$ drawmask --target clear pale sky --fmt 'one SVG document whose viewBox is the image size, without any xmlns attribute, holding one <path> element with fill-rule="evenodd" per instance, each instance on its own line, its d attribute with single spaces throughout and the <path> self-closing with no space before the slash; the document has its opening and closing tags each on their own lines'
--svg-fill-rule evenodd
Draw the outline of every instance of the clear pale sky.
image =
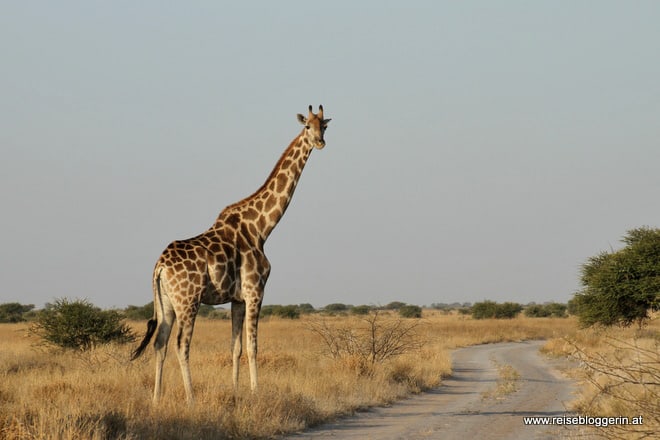
<svg viewBox="0 0 660 440">
<path fill-rule="evenodd" d="M 263 183 L 285 147 L 301 131 L 295 115 L 321 103 L 330 122 L 325 149 L 312 153 L 289 209 L 265 246 L 273 267 L 264 304 L 384 304 L 396 300 L 420 305 L 440 302 L 511 301 L 522 302 L 567 301 L 579 287 L 579 268 L 589 256 L 618 247 L 627 229 L 660 224 L 660 1 L 543 1 L 315 2 L 224 3 L 223 1 L 3 2 L 0 8 L 0 301 L 42 305 L 58 297 L 85 298 L 104 308 L 151 302 L 151 272 L 159 254 L 171 240 L 191 237 L 209 228 L 222 208 L 252 193 Z"/>
</svg>

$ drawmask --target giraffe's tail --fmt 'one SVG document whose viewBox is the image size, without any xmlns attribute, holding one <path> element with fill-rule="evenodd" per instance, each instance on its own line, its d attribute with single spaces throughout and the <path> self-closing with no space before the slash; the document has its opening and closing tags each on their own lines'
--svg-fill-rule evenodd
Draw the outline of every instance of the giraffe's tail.
<svg viewBox="0 0 660 440">
<path fill-rule="evenodd" d="M 134 360 L 141 356 L 143 352 L 150 342 L 157 327 L 157 319 L 154 317 L 148 321 L 147 326 L 147 330 L 145 335 L 142 341 L 138 347 L 132 352 L 131 360 Z"/>
<path fill-rule="evenodd" d="M 132 352 L 131 360 L 134 360 L 141 356 L 151 340 L 157 328 L 158 318 L 157 307 L 160 307 L 160 272 L 157 265 L 156 269 L 154 271 L 153 285 L 154 293 L 154 311 L 152 319 L 149 320 L 147 324 L 147 330 L 145 335 L 139 346 Z"/>
</svg>

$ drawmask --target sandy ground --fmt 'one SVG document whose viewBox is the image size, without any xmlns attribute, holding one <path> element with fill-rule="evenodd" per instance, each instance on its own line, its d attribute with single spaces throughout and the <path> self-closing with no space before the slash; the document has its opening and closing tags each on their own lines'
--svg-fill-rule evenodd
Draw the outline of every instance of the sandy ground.
<svg viewBox="0 0 660 440">
<path fill-rule="evenodd" d="M 561 426 L 524 426 L 523 417 L 533 416 L 558 417 L 567 415 L 566 407 L 573 398 L 574 384 L 560 373 L 558 369 L 564 361 L 550 359 L 539 353 L 542 341 L 480 345 L 457 350 L 453 354 L 453 376 L 444 380 L 439 388 L 385 408 L 378 408 L 346 418 L 288 437 L 292 440 L 333 438 L 340 439 L 499 439 L 554 439 L 564 437 L 572 437 L 573 431 Z M 516 382 L 517 390 L 511 394 L 497 395 L 491 391 L 497 389 L 498 372 L 497 365 L 511 365 L 518 373 L 520 378 Z"/>
</svg>

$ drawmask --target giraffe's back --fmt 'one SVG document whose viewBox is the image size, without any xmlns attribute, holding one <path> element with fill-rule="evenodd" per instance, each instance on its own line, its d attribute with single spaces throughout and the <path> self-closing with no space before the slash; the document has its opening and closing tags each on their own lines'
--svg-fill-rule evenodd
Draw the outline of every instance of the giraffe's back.
<svg viewBox="0 0 660 440">
<path fill-rule="evenodd" d="M 240 260 L 233 244 L 220 235 L 214 234 L 204 234 L 189 239 L 174 241 L 168 245 L 159 258 L 154 271 L 154 279 L 158 279 L 165 294 L 172 300 L 173 304 L 183 304 L 186 308 L 191 307 L 198 308 L 200 303 L 213 305 L 226 303 L 238 298 L 240 289 L 240 278 L 239 274 Z"/>
</svg>

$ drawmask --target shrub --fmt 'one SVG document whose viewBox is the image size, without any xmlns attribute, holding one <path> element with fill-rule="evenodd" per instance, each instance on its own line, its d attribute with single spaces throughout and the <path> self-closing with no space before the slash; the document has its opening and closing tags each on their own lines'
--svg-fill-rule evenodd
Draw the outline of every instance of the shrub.
<svg viewBox="0 0 660 440">
<path fill-rule="evenodd" d="M 519 303 L 507 302 L 501 304 L 487 300 L 482 302 L 476 303 L 472 306 L 472 315 L 474 319 L 486 319 L 490 318 L 503 319 L 511 319 L 518 315 L 522 311 L 522 307 Z"/>
<path fill-rule="evenodd" d="M 128 319 L 135 320 L 147 320 L 153 318 L 153 301 L 149 303 L 142 306 L 129 305 L 123 312 L 124 316 Z"/>
<path fill-rule="evenodd" d="M 401 317 L 408 318 L 421 318 L 422 316 L 422 311 L 421 307 L 414 305 L 405 305 L 399 308 L 399 314 Z"/>
<path fill-rule="evenodd" d="M 315 308 L 310 304 L 308 303 L 303 303 L 298 305 L 298 309 L 301 314 L 307 314 L 314 313 L 316 312 Z"/>
<path fill-rule="evenodd" d="M 520 304 L 511 302 L 505 302 L 496 306 L 496 311 L 495 318 L 500 319 L 511 319 L 515 317 L 522 311 L 522 307 Z"/>
<path fill-rule="evenodd" d="M 580 414 L 604 416 L 627 416 L 631 418 L 643 415 L 643 423 L 613 424 L 596 428 L 603 438 L 620 439 L 643 439 L 656 438 L 660 428 L 660 408 L 658 404 L 660 397 L 660 344 L 655 333 L 651 339 L 641 338 L 639 332 L 631 339 L 623 339 L 613 336 L 599 337 L 599 347 L 591 348 L 584 342 L 568 339 L 563 339 L 570 347 L 571 357 L 580 362 L 583 380 L 589 385 L 584 391 L 583 397 L 573 405 Z"/>
<path fill-rule="evenodd" d="M 526 317 L 547 317 L 551 316 L 551 311 L 542 305 L 535 304 L 526 307 L 524 311 Z"/>
<path fill-rule="evenodd" d="M 394 301 L 389 303 L 383 307 L 386 310 L 397 310 L 406 305 L 406 303 L 398 301 Z"/>
<path fill-rule="evenodd" d="M 204 304 L 200 304 L 197 315 L 203 317 L 208 317 L 215 309 L 215 307 L 211 305 Z"/>
<path fill-rule="evenodd" d="M 122 323 L 123 317 L 119 312 L 112 310 L 104 311 L 85 300 L 70 301 L 66 299 L 57 299 L 54 304 L 48 304 L 44 310 L 39 314 L 32 328 L 32 332 L 38 335 L 47 344 L 84 351 L 92 348 L 98 345 L 113 342 L 125 343 L 134 341 L 134 336 L 129 327 Z"/>
<path fill-rule="evenodd" d="M 567 317 L 567 312 L 568 308 L 566 304 L 556 303 L 550 303 L 545 305 L 546 310 L 550 311 L 550 316 L 563 318 Z"/>
<path fill-rule="evenodd" d="M 384 316 L 377 310 L 364 317 L 358 318 L 358 325 L 334 326 L 324 320 L 310 321 L 309 330 L 319 335 L 322 339 L 329 356 L 335 359 L 354 358 L 370 364 L 381 363 L 387 360 L 411 351 L 419 350 L 424 343 L 417 334 L 418 322 L 406 322 L 400 318 L 396 319 Z"/>
<path fill-rule="evenodd" d="M 212 319 L 227 320 L 231 319 L 231 311 L 220 308 L 217 308 L 219 309 L 215 309 L 209 313 L 205 318 Z"/>
<path fill-rule="evenodd" d="M 0 304 L 0 323 L 14 323 L 21 322 L 26 320 L 24 315 L 29 312 L 35 307 L 33 304 L 27 305 L 23 305 L 19 303 L 6 303 L 4 304 Z"/>
<path fill-rule="evenodd" d="M 472 307 L 471 311 L 474 319 L 486 319 L 495 317 L 497 304 L 493 301 L 486 301 L 475 303 Z"/>
<path fill-rule="evenodd" d="M 367 305 L 360 305 L 354 307 L 350 309 L 351 314 L 358 315 L 368 315 L 371 310 L 371 307 Z"/>
<path fill-rule="evenodd" d="M 332 303 L 334 304 L 329 304 L 324 307 L 324 311 L 329 312 L 345 312 L 350 308 L 346 305 L 341 303 Z"/>
<path fill-rule="evenodd" d="M 275 314 L 283 318 L 292 319 L 297 319 L 300 317 L 300 313 L 298 309 L 298 306 L 294 305 L 288 305 L 284 306 L 281 306 L 277 309 Z"/>
<path fill-rule="evenodd" d="M 260 315 L 261 317 L 272 316 L 278 316 L 283 318 L 294 319 L 298 319 L 300 316 L 300 312 L 298 306 L 294 305 L 288 305 L 284 306 L 280 305 L 267 305 L 262 307 Z"/>
</svg>

